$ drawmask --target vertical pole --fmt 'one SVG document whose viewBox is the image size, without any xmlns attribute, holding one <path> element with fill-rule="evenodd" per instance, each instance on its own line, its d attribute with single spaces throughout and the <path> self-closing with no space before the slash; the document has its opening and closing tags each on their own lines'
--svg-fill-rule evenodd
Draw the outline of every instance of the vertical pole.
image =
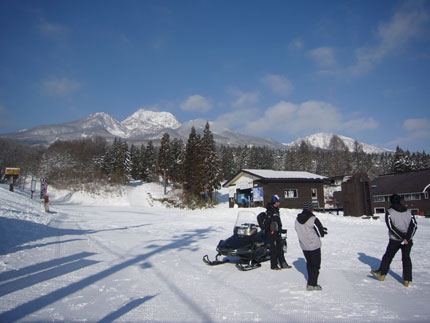
<svg viewBox="0 0 430 323">
<path fill-rule="evenodd" d="M 166 195 L 166 185 L 167 187 L 166 180 L 166 169 L 163 169 L 163 174 L 164 190 L 164 195 Z"/>
</svg>

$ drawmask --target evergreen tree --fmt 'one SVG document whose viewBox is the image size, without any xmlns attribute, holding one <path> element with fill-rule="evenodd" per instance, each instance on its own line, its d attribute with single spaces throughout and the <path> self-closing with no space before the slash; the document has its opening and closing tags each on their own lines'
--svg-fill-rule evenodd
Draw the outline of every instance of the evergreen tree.
<svg viewBox="0 0 430 323">
<path fill-rule="evenodd" d="M 136 180 L 141 178 L 142 174 L 141 154 L 139 150 L 136 146 L 132 145 L 130 148 L 130 152 L 131 170 L 130 174 L 132 178 Z"/>
<path fill-rule="evenodd" d="M 155 148 L 153 145 L 152 141 L 149 141 L 147 145 L 145 150 L 141 153 L 144 154 L 143 163 L 143 169 L 146 175 L 146 179 L 149 183 L 155 179 L 156 171 L 156 153 Z"/>
<path fill-rule="evenodd" d="M 411 163 L 409 155 L 405 152 L 398 146 L 397 145 L 395 153 L 393 158 L 392 167 L 391 169 L 393 173 L 400 173 L 407 172 L 412 170 Z"/>
<path fill-rule="evenodd" d="M 310 171 L 310 170 L 312 166 L 312 157 L 311 150 L 308 143 L 306 141 L 302 140 L 296 153 L 297 155 L 297 165 L 296 170 L 303 171 Z"/>
<path fill-rule="evenodd" d="M 245 146 L 243 147 L 239 146 L 236 151 L 236 165 L 237 169 L 245 169 L 250 168 L 250 163 L 251 165 L 250 158 L 250 149 Z"/>
<path fill-rule="evenodd" d="M 285 151 L 280 149 L 273 151 L 272 157 L 273 159 L 273 169 L 279 171 L 284 170 L 285 160 Z"/>
<path fill-rule="evenodd" d="M 237 171 L 234 166 L 234 158 L 233 151 L 230 147 L 222 146 L 221 149 L 221 159 L 222 177 L 225 181 L 226 180 L 230 179 Z"/>
<path fill-rule="evenodd" d="M 217 152 L 215 142 L 212 134 L 210 130 L 209 122 L 207 122 L 204 130 L 203 137 L 201 141 L 201 147 L 200 151 L 201 155 L 201 166 L 202 184 L 204 189 L 208 194 L 209 198 L 212 199 L 212 195 L 213 191 L 220 188 L 221 176 L 222 176 L 220 164 L 221 162 Z"/>
<path fill-rule="evenodd" d="M 292 150 L 288 150 L 287 152 L 286 150 L 285 156 L 283 169 L 287 171 L 292 171 L 294 168 L 293 164 L 295 164 L 295 155 L 294 155 Z"/>
<path fill-rule="evenodd" d="M 162 137 L 160 146 L 158 154 L 158 158 L 157 162 L 159 173 L 163 174 L 164 170 L 169 175 L 173 168 L 173 156 L 172 149 L 170 141 L 170 137 L 168 133 L 164 133 L 163 137 Z"/>
<path fill-rule="evenodd" d="M 131 166 L 130 152 L 129 152 L 127 143 L 120 140 L 122 139 L 115 139 L 113 146 L 112 146 L 113 166 L 114 167 L 112 175 L 112 179 L 114 182 L 125 183 L 130 180 Z"/>
<path fill-rule="evenodd" d="M 186 188 L 190 193 L 194 195 L 198 195 L 202 192 L 203 188 L 201 184 L 202 170 L 202 163 L 200 149 L 201 151 L 201 140 L 200 135 L 197 134 L 195 128 L 192 126 L 186 146 L 185 152 L 184 169 L 184 183 L 186 183 Z"/>
<path fill-rule="evenodd" d="M 170 172 L 172 180 L 177 183 L 182 183 L 183 179 L 183 167 L 185 155 L 184 149 L 184 145 L 182 140 L 175 137 L 172 141 L 171 146 L 173 163 L 172 164 L 172 171 Z"/>
</svg>

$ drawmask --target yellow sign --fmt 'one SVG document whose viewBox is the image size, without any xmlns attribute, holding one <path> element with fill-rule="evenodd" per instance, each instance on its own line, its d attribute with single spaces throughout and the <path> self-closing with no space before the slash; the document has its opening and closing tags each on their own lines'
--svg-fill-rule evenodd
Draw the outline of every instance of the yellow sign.
<svg viewBox="0 0 430 323">
<path fill-rule="evenodd" d="M 6 168 L 5 173 L 7 175 L 20 175 L 20 168 Z"/>
</svg>

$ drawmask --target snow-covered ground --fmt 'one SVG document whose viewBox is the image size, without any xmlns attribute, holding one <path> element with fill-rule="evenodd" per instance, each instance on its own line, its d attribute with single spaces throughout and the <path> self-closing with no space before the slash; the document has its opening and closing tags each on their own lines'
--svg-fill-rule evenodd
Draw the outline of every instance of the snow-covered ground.
<svg viewBox="0 0 430 323">
<path fill-rule="evenodd" d="M 323 240 L 321 272 L 319 282 L 323 287 L 323 292 L 305 292 L 306 274 L 304 257 L 299 247 L 293 224 L 298 210 L 281 209 L 283 224 L 288 230 L 288 252 L 285 257 L 294 268 L 280 271 L 272 271 L 266 261 L 261 268 L 247 272 L 238 271 L 232 263 L 211 267 L 202 263 L 202 256 L 208 254 L 213 258 L 218 240 L 230 237 L 239 209 L 229 209 L 225 203 L 213 209 L 189 210 L 168 208 L 153 199 L 163 195 L 162 187 L 152 184 L 135 184 L 124 190 L 121 197 L 113 193 L 101 196 L 55 191 L 49 191 L 52 202 L 51 213 L 45 213 L 39 199 L 31 200 L 26 192 L 9 192 L 6 186 L 0 186 L 0 322 L 23 321 L 154 322 L 236 322 L 240 321 L 283 322 L 430 322 L 430 248 L 430 219 L 420 218 L 412 252 L 414 281 L 409 288 L 401 284 L 401 258 L 398 254 L 392 264 L 391 271 L 383 283 L 370 277 L 369 270 L 378 266 L 388 240 L 386 225 L 380 220 L 366 220 L 326 214 L 317 214 L 330 233 Z M 252 209 L 256 214 L 262 209 Z"/>
</svg>

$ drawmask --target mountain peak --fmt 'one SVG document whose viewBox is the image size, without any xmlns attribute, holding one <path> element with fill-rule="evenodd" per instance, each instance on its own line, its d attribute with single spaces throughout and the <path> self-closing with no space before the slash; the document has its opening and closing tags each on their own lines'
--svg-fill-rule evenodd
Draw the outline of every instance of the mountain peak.
<svg viewBox="0 0 430 323">
<path fill-rule="evenodd" d="M 327 133 L 321 132 L 301 138 L 299 138 L 292 142 L 284 144 L 287 148 L 292 148 L 300 145 L 301 142 L 304 141 L 314 148 L 327 149 L 329 148 L 331 140 L 335 136 L 339 137 L 344 143 L 347 147 L 350 152 L 354 151 L 354 145 L 356 140 L 352 138 L 341 135 L 331 133 Z M 369 144 L 359 142 L 357 143 L 361 144 L 365 153 L 381 153 L 392 152 L 391 150 L 380 148 L 376 146 Z"/>
<path fill-rule="evenodd" d="M 134 135 L 141 133 L 156 132 L 165 128 L 176 129 L 181 126 L 180 122 L 169 112 L 159 112 L 147 110 L 141 108 L 121 122 L 123 126 L 134 133 Z"/>
</svg>

